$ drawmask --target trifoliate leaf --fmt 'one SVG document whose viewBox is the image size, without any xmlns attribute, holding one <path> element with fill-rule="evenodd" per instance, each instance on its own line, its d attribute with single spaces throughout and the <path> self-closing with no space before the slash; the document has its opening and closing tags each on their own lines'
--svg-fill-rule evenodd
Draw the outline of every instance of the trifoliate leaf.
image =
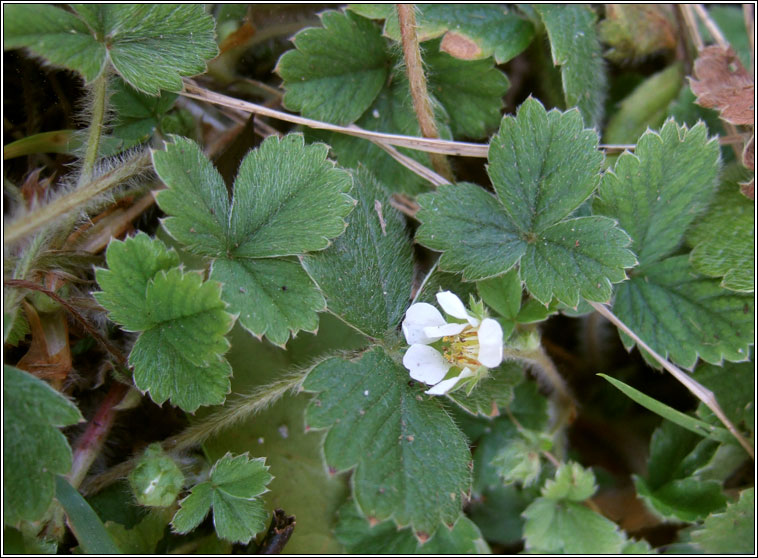
<svg viewBox="0 0 758 558">
<path fill-rule="evenodd" d="M 284 345 L 290 336 L 301 329 L 312 331 L 317 327 L 317 312 L 324 309 L 324 301 L 312 282 L 296 263 L 277 259 L 259 261 L 255 258 L 270 258 L 326 248 L 330 239 L 344 232 L 344 217 L 353 209 L 352 199 L 344 193 L 350 187 L 351 175 L 326 161 L 327 147 L 321 144 L 305 146 L 301 135 L 289 135 L 283 139 L 269 138 L 243 159 L 235 182 L 234 199 L 229 203 L 226 187 L 219 173 L 191 140 L 177 137 L 164 150 L 153 153 L 156 171 L 169 188 L 158 195 L 158 204 L 169 216 L 163 223 L 169 233 L 195 253 L 213 258 L 211 277 L 223 283 L 222 297 L 239 316 L 241 325 L 255 336 L 265 335 L 275 344 Z"/>
<path fill-rule="evenodd" d="M 504 64 L 527 48 L 534 36 L 534 29 L 532 24 L 504 6 L 481 4 L 419 4 L 415 7 L 418 40 L 422 42 L 442 36 L 440 50 L 460 59 L 477 60 L 493 56 L 498 64 Z M 365 17 L 373 19 L 385 19 L 384 35 L 399 43 L 401 37 L 395 6 L 390 4 L 350 4 L 349 9 Z"/>
<path fill-rule="evenodd" d="M 578 502 L 543 498 L 538 498 L 527 507 L 523 514 L 525 519 L 524 534 L 526 551 L 530 553 L 541 553 L 574 555 L 589 554 L 619 554 L 627 540 L 616 524 Z"/>
<path fill-rule="evenodd" d="M 754 487 L 741 491 L 738 502 L 729 504 L 724 512 L 711 515 L 704 522 L 702 527 L 692 532 L 692 539 L 706 554 L 754 554 L 755 548 Z"/>
<path fill-rule="evenodd" d="M 691 266 L 698 272 L 711 277 L 722 277 L 721 286 L 730 290 L 749 293 L 754 292 L 755 274 L 754 240 L 755 224 L 755 204 L 739 192 L 737 180 L 728 179 L 723 181 L 719 190 L 704 216 L 700 216 L 689 231 L 687 239 L 688 243 L 694 247 L 690 255 Z"/>
<path fill-rule="evenodd" d="M 683 367 L 691 369 L 699 357 L 708 362 L 718 364 L 724 359 L 732 361 L 745 361 L 748 357 L 748 350 L 753 341 L 754 323 L 753 316 L 754 302 L 752 296 L 722 289 L 716 280 L 697 275 L 692 269 L 686 256 L 676 256 L 640 268 L 630 280 L 618 287 L 613 308 L 614 313 L 656 352 Z M 623 343 L 629 351 L 636 343 L 620 331 Z M 646 352 L 641 351 L 651 365 L 658 366 Z"/>
<path fill-rule="evenodd" d="M 411 248 L 402 217 L 389 203 L 389 198 L 378 181 L 364 168 L 354 172 L 355 179 L 352 194 L 358 201 L 358 205 L 348 218 L 349 224 L 345 233 L 323 252 L 306 255 L 301 258 L 304 267 L 325 295 L 329 309 L 350 325 L 370 336 L 379 337 L 398 325 L 409 302 L 413 271 Z"/>
<path fill-rule="evenodd" d="M 264 528 L 267 517 L 260 495 L 267 491 L 266 487 L 272 479 L 263 458 L 250 459 L 246 453 L 235 457 L 228 453 L 213 465 L 210 474 L 210 479 L 195 486 L 187 497 L 180 502 L 180 508 L 172 520 L 172 525 L 175 531 L 182 534 L 187 533 L 199 525 L 212 507 L 213 510 L 215 531 L 221 539 L 247 544 L 255 534 Z"/>
<path fill-rule="evenodd" d="M 399 530 L 392 520 L 373 525 L 362 516 L 353 501 L 348 501 L 339 510 L 339 520 L 335 529 L 336 537 L 349 553 L 372 554 L 472 554 L 490 553 L 489 548 L 476 524 L 462 514 L 450 528 L 439 528 L 432 537 L 422 543 L 416 538 L 410 529 Z"/>
<path fill-rule="evenodd" d="M 595 29 L 596 15 L 588 5 L 566 5 L 540 4 L 533 6 L 543 21 L 550 41 L 553 63 L 561 68 L 564 97 L 567 107 L 578 106 L 587 127 L 599 126 L 603 113 L 603 107 L 607 89 L 607 79 L 600 46 Z"/>
<path fill-rule="evenodd" d="M 708 462 L 717 446 L 716 442 L 708 441 L 701 442 L 700 437 L 670 422 L 665 422 L 654 432 L 651 442 L 647 477 L 634 476 L 635 486 L 638 494 L 650 508 L 663 518 L 691 522 L 704 518 L 711 513 L 724 508 L 726 501 L 719 482 L 712 480 L 704 481 L 692 476 L 694 471 Z"/>
<path fill-rule="evenodd" d="M 221 258 L 213 262 L 210 278 L 222 282 L 222 297 L 239 315 L 238 321 L 245 329 L 258 336 L 265 335 L 274 344 L 284 346 L 288 339 L 299 330 L 314 332 L 318 326 L 318 312 L 326 309 L 325 300 L 299 263 L 280 259 L 229 259 Z"/>
<path fill-rule="evenodd" d="M 439 188 L 436 193 L 419 196 L 420 211 L 416 214 L 422 225 L 417 232 L 417 240 L 432 249 L 443 251 L 439 268 L 450 271 L 462 271 L 465 280 L 478 280 L 503 274 L 520 261 L 520 275 L 529 293 L 546 305 L 553 297 L 573 307 L 578 304 L 580 295 L 592 301 L 607 301 L 611 293 L 611 283 L 625 279 L 624 268 L 635 264 L 634 255 L 625 248 L 629 237 L 610 220 L 596 216 L 568 218 L 597 186 L 602 155 L 597 149 L 597 133 L 583 128 L 578 112 L 546 111 L 538 101 L 529 98 L 520 108 L 516 117 L 505 117 L 490 145 L 488 170 L 498 198 L 472 185 L 461 184 Z"/>
<path fill-rule="evenodd" d="M 134 332 L 147 329 L 152 323 L 147 314 L 146 297 L 148 283 L 159 271 L 171 269 L 179 265 L 179 258 L 176 252 L 167 248 L 162 242 L 150 239 L 145 233 L 140 233 L 123 241 L 113 240 L 109 245 L 106 254 L 106 262 L 109 269 L 96 269 L 96 278 L 103 292 L 93 293 L 98 302 L 108 310 L 110 318 L 121 325 L 125 330 Z"/>
<path fill-rule="evenodd" d="M 110 98 L 110 103 L 116 115 L 112 134 L 124 141 L 124 149 L 148 140 L 156 128 L 160 126 L 163 116 L 173 105 L 177 97 L 175 93 L 164 92 L 158 97 L 150 96 L 140 92 L 126 84 L 120 78 L 114 81 L 114 93 Z"/>
<path fill-rule="evenodd" d="M 134 88 L 152 95 L 158 95 L 161 89 L 178 92 L 182 87 L 181 77 L 201 73 L 205 70 L 205 62 L 217 54 L 213 18 L 205 13 L 202 5 L 180 5 L 91 4 L 74 6 L 78 16 L 56 7 L 45 5 L 13 5 L 4 15 L 4 48 L 26 47 L 55 64 L 80 72 L 87 81 L 92 81 L 103 71 L 108 59 L 120 76 Z"/>
<path fill-rule="evenodd" d="M 343 125 L 356 121 L 372 103 L 384 85 L 388 75 L 390 62 L 385 43 L 375 23 L 349 12 L 327 11 L 320 15 L 323 28 L 306 28 L 293 38 L 296 49 L 285 53 L 280 59 L 275 70 L 283 79 L 286 92 L 283 102 L 288 109 L 298 111 L 307 117 Z"/>
<path fill-rule="evenodd" d="M 128 477 L 133 494 L 138 503 L 143 506 L 162 507 L 170 506 L 175 500 L 183 486 L 184 476 L 181 470 L 172 458 L 166 455 L 159 443 L 154 443 L 147 448 L 131 472 Z"/>
<path fill-rule="evenodd" d="M 22 520 L 35 521 L 41 518 L 52 501 L 55 491 L 55 475 L 67 473 L 71 467 L 72 453 L 66 438 L 56 427 L 71 425 L 83 420 L 77 407 L 47 384 L 28 373 L 11 366 L 3 365 L 3 436 L 4 442 L 3 465 L 3 512 L 5 525 L 13 525 Z"/>
<path fill-rule="evenodd" d="M 620 225 L 633 239 L 632 247 L 642 265 L 661 259 L 669 254 L 680 245 L 686 229 L 707 205 L 713 194 L 719 170 L 719 147 L 715 139 L 708 140 L 706 127 L 701 123 L 689 129 L 669 119 L 659 132 L 647 131 L 639 140 L 634 154 L 626 152 L 619 157 L 612 172 L 606 172 L 602 179 L 594 206 L 595 212 L 618 219 Z"/>
<path fill-rule="evenodd" d="M 392 360 L 382 349 L 377 347 L 363 355 L 359 361 L 350 362 L 337 358 L 328 359 L 312 370 L 303 385 L 306 390 L 319 393 L 311 402 L 306 413 L 306 423 L 309 428 L 329 428 L 324 444 L 324 454 L 328 465 L 339 472 L 356 467 L 352 477 L 353 495 L 364 517 L 381 521 L 392 518 L 399 527 L 410 525 L 417 537 L 431 536 L 442 523 L 452 524 L 460 514 L 463 495 L 467 493 L 470 481 L 468 445 L 463 435 L 437 401 L 423 397 L 419 385 L 409 386 L 407 370 Z"/>
<path fill-rule="evenodd" d="M 472 138 L 483 138 L 497 128 L 501 118 L 502 99 L 508 89 L 509 81 L 505 75 L 494 67 L 492 60 L 468 61 L 461 61 L 443 52 L 435 51 L 436 42 L 430 45 L 430 49 L 425 52 L 423 57 L 427 68 L 428 91 L 445 107 L 450 119 L 450 127 L 455 137 L 464 136 Z"/>
</svg>

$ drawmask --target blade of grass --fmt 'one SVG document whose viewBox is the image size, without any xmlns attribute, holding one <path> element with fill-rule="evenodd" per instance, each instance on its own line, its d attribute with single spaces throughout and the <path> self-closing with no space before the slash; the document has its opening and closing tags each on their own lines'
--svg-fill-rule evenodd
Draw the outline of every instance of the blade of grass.
<svg viewBox="0 0 758 558">
<path fill-rule="evenodd" d="M 69 524 L 84 553 L 101 555 L 114 554 L 122 554 L 105 528 L 101 520 L 79 492 L 72 487 L 66 479 L 61 476 L 56 476 L 56 497 L 62 506 L 68 518 Z"/>
</svg>

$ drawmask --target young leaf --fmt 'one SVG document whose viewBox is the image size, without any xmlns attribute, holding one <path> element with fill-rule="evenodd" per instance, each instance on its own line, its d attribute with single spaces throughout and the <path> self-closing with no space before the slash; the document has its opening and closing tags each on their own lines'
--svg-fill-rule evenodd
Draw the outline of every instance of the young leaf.
<svg viewBox="0 0 758 558">
<path fill-rule="evenodd" d="M 3 374 L 3 437 L 4 441 L 3 464 L 3 494 L 4 524 L 13 525 L 22 520 L 33 521 L 40 519 L 52 501 L 55 491 L 55 475 L 67 473 L 71 467 L 72 453 L 66 438 L 56 427 L 74 424 L 84 419 L 75 405 L 43 381 L 15 367 L 4 365 Z"/>
<path fill-rule="evenodd" d="M 226 187 L 220 175 L 193 141 L 177 137 L 162 151 L 155 151 L 153 155 L 156 171 L 169 188 L 158 195 L 158 204 L 170 216 L 163 222 L 167 231 L 195 253 L 213 258 L 211 278 L 223 283 L 222 297 L 239 316 L 240 324 L 254 335 L 265 335 L 275 344 L 284 345 L 290 336 L 301 329 L 313 331 L 318 326 L 316 312 L 324 310 L 324 300 L 308 277 L 296 263 L 278 259 L 256 260 L 326 248 L 330 239 L 344 232 L 344 217 L 353 209 L 352 199 L 345 194 L 351 182 L 349 174 L 326 161 L 327 148 L 321 144 L 305 146 L 301 135 L 289 135 L 283 139 L 269 138 L 243 159 L 235 183 L 234 197 L 230 207 Z"/>
<path fill-rule="evenodd" d="M 417 216 L 422 225 L 417 232 L 417 240 L 430 248 L 444 252 L 440 260 L 440 269 L 463 272 L 465 280 L 479 280 L 503 274 L 520 261 L 520 276 L 533 297 L 547 305 L 554 296 L 560 301 L 576 307 L 580 296 L 596 301 L 609 300 L 612 283 L 625 279 L 624 268 L 635 264 L 634 255 L 626 248 L 629 238 L 611 219 L 595 216 L 570 218 L 570 214 L 591 194 L 597 184 L 602 156 L 597 149 L 597 133 L 583 129 L 579 112 L 546 111 L 538 101 L 529 98 L 519 109 L 517 117 L 504 117 L 499 132 L 491 141 L 488 170 L 498 198 L 473 185 L 461 184 L 442 187 L 435 193 L 419 196 L 420 211 Z"/>
<path fill-rule="evenodd" d="M 228 453 L 213 465 L 209 480 L 196 485 L 188 496 L 180 502 L 180 507 L 172 521 L 172 526 L 175 531 L 182 534 L 187 533 L 199 525 L 212 507 L 214 516 L 214 526 L 219 537 L 232 542 L 247 544 L 256 534 L 264 528 L 267 517 L 260 495 L 267 491 L 266 487 L 272 479 L 263 458 L 250 459 L 246 453 L 235 457 Z"/>
<path fill-rule="evenodd" d="M 542 490 L 542 497 L 553 500 L 567 500 L 577 502 L 581 502 L 591 497 L 596 491 L 595 477 L 591 470 L 586 469 L 577 463 L 571 462 L 561 466 L 556 472 L 554 480 L 548 480 Z"/>
<path fill-rule="evenodd" d="M 476 554 L 489 553 L 490 551 L 477 526 L 464 515 L 460 515 L 451 528 L 439 528 L 429 540 L 421 543 L 409 529 L 398 530 L 397 526 L 390 520 L 373 525 L 363 517 L 353 501 L 348 501 L 339 510 L 339 520 L 335 529 L 335 534 L 348 553 L 373 554 Z"/>
<path fill-rule="evenodd" d="M 186 273 L 176 267 L 167 268 L 167 264 L 175 264 L 176 254 L 167 250 L 162 242 L 141 234 L 124 242 L 112 241 L 105 256 L 110 269 L 98 269 L 95 274 L 103 291 L 95 294 L 96 298 L 108 311 L 111 318 L 129 331 L 142 331 L 129 356 L 129 362 L 134 368 L 135 384 L 139 389 L 150 392 L 152 399 L 160 405 L 167 399 L 189 412 L 194 412 L 199 406 L 220 403 L 229 391 L 230 366 L 222 355 L 230 347 L 224 336 L 232 327 L 235 318 L 225 311 L 226 305 L 220 298 L 221 286 L 215 282 L 204 282 L 197 273 Z"/>
<path fill-rule="evenodd" d="M 201 5 L 185 5 L 86 4 L 73 6 L 78 16 L 56 7 L 44 5 L 14 5 L 4 15 L 5 48 L 26 47 L 55 64 L 80 72 L 87 81 L 92 81 L 101 74 L 108 59 L 118 74 L 134 88 L 151 95 L 158 95 L 161 89 L 178 92 L 182 87 L 181 77 L 201 73 L 205 70 L 205 62 L 217 54 L 214 32 L 214 22 Z"/>
<path fill-rule="evenodd" d="M 157 507 L 166 507 L 172 505 L 184 485 L 184 476 L 174 460 L 163 452 L 159 443 L 152 443 L 145 451 L 128 477 L 133 494 L 139 505 Z"/>
<path fill-rule="evenodd" d="M 755 550 L 755 522 L 754 487 L 741 491 L 738 502 L 728 504 L 724 512 L 714 514 L 705 519 L 702 527 L 692 532 L 691 536 L 694 542 L 707 554 L 753 554 Z"/>
<path fill-rule="evenodd" d="M 754 292 L 755 277 L 754 272 L 755 261 L 754 256 L 755 204 L 740 193 L 736 180 L 731 177 L 724 180 L 706 214 L 700 217 L 690 230 L 687 237 L 688 244 L 695 246 L 689 256 L 692 267 L 698 272 L 711 277 L 722 277 L 721 286 L 730 290 L 748 293 Z"/>
<path fill-rule="evenodd" d="M 389 198 L 379 182 L 364 168 L 354 172 L 353 196 L 358 199 L 358 205 L 350 216 L 346 232 L 325 251 L 301 257 L 304 267 L 326 296 L 329 309 L 350 325 L 370 336 L 379 337 L 397 326 L 402 318 L 409 301 L 413 271 L 411 248 L 402 217 L 390 204 Z"/>
<path fill-rule="evenodd" d="M 740 362 L 747 359 L 753 340 L 754 324 L 753 315 L 754 297 L 721 289 L 718 281 L 697 275 L 692 269 L 686 256 L 675 256 L 640 268 L 631 279 L 618 287 L 613 308 L 614 313 L 658 353 L 683 367 L 691 369 L 699 357 L 708 362 L 720 364 L 723 359 Z M 623 343 L 629 351 L 636 343 L 620 331 Z M 656 367 L 651 358 L 643 351 L 647 361 Z"/>
<path fill-rule="evenodd" d="M 490 464 L 496 469 L 506 485 L 516 482 L 526 487 L 532 485 L 539 477 L 542 470 L 540 452 L 551 448 L 552 444 L 549 436 L 544 433 L 523 429 L 518 431 L 518 436 L 499 451 Z"/>
<path fill-rule="evenodd" d="M 525 50 L 532 40 L 534 35 L 533 24 L 502 5 L 473 4 L 417 4 L 416 9 L 417 34 L 420 42 L 443 36 L 439 49 L 459 59 L 478 60 L 493 56 L 498 64 L 504 64 Z M 370 19 L 386 19 L 383 34 L 400 43 L 400 32 L 395 6 L 390 4 L 351 4 L 348 9 Z"/>
<path fill-rule="evenodd" d="M 400 527 L 410 525 L 419 538 L 432 535 L 443 522 L 450 525 L 459 517 L 463 495 L 468 491 L 470 480 L 468 465 L 470 456 L 466 439 L 437 401 L 423 397 L 419 388 L 409 386 L 407 371 L 391 359 L 382 349 L 377 347 L 364 354 L 359 361 L 351 362 L 336 358 L 329 359 L 312 370 L 303 385 L 306 390 L 319 393 L 311 402 L 306 413 L 306 423 L 309 428 L 329 428 L 324 444 L 324 454 L 328 465 L 339 472 L 356 467 L 352 477 L 353 495 L 363 515 L 381 521 L 392 517 Z"/>
<path fill-rule="evenodd" d="M 600 46 L 595 29 L 596 15 L 588 5 L 562 5 L 540 4 L 533 6 L 544 23 L 550 42 L 553 61 L 556 66 L 560 66 L 566 107 L 578 107 L 587 126 L 598 127 L 603 115 L 603 109 L 607 88 L 607 79 Z"/>
<path fill-rule="evenodd" d="M 706 126 L 701 123 L 689 129 L 669 119 L 659 132 L 648 131 L 638 140 L 634 155 L 626 151 L 619 157 L 613 171 L 604 173 L 593 208 L 595 212 L 617 219 L 620 225 L 632 238 L 632 247 L 642 265 L 657 261 L 668 255 L 681 244 L 686 229 L 708 204 L 713 194 L 719 170 L 719 148 L 715 139 L 708 140 Z"/>
<path fill-rule="evenodd" d="M 280 58 L 275 71 L 282 77 L 286 91 L 283 102 L 288 109 L 298 111 L 307 117 L 343 125 L 356 121 L 372 103 L 384 85 L 389 71 L 389 57 L 386 50 L 385 41 L 374 23 L 350 12 L 327 11 L 320 15 L 323 28 L 306 28 L 294 37 L 295 50 L 289 51 Z"/>
</svg>

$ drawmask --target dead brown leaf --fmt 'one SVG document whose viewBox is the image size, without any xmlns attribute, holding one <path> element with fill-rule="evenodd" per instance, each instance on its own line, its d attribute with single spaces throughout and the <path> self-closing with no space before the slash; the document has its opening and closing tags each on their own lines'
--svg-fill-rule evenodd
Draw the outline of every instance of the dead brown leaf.
<svg viewBox="0 0 758 558">
<path fill-rule="evenodd" d="M 719 110 L 722 119 L 736 125 L 753 125 L 754 119 L 754 81 L 742 64 L 733 49 L 715 45 L 707 47 L 700 52 L 694 66 L 695 80 L 690 76 L 690 84 L 693 92 L 697 97 L 697 103 L 702 106 Z"/>
<path fill-rule="evenodd" d="M 32 340 L 28 351 L 17 364 L 18 368 L 25 370 L 40 378 L 50 381 L 54 388 L 60 389 L 64 381 L 72 369 L 72 357 L 70 349 L 68 330 L 65 314 L 61 311 L 53 312 L 40 315 L 30 303 L 24 301 L 23 306 L 31 330 Z"/>
<path fill-rule="evenodd" d="M 754 172 L 755 170 L 755 136 L 753 135 L 745 146 L 742 157 L 744 166 Z M 748 182 L 740 183 L 741 191 L 745 196 L 752 200 L 755 200 L 754 193 L 755 179 L 754 176 Z"/>
</svg>

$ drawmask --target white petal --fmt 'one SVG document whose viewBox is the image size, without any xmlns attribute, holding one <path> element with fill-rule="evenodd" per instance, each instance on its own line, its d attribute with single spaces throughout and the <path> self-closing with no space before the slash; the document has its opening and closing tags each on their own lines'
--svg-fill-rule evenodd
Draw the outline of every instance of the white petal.
<svg viewBox="0 0 758 558">
<path fill-rule="evenodd" d="M 503 332 L 499 323 L 495 319 L 487 318 L 483 320 L 478 332 L 479 352 L 477 358 L 481 364 L 489 368 L 493 368 L 497 366 L 502 362 L 503 354 Z"/>
<path fill-rule="evenodd" d="M 423 382 L 427 384 L 435 384 L 444 378 L 451 365 L 437 350 L 427 345 L 415 344 L 410 346 L 403 358 L 403 364 L 410 372 L 410 376 L 415 380 Z"/>
<path fill-rule="evenodd" d="M 475 327 L 480 324 L 478 319 L 470 315 L 462 301 L 453 293 L 449 291 L 444 291 L 437 293 L 436 297 L 438 302 L 444 311 L 449 315 L 459 319 L 465 319 L 473 326 Z"/>
<path fill-rule="evenodd" d="M 475 374 L 468 368 L 464 368 L 464 370 L 457 376 L 453 378 L 439 382 L 436 385 L 425 392 L 426 394 L 435 395 L 442 395 L 450 391 L 457 385 L 459 381 L 467 377 L 473 376 Z"/>
<path fill-rule="evenodd" d="M 445 336 L 456 335 L 464 330 L 469 325 L 464 323 L 450 323 L 438 326 L 428 326 L 423 329 L 424 335 L 435 340 L 437 340 Z"/>
<path fill-rule="evenodd" d="M 408 344 L 411 345 L 420 343 L 425 344 L 435 341 L 437 339 L 430 339 L 424 333 L 424 328 L 428 326 L 438 326 L 446 323 L 444 318 L 437 308 L 427 303 L 415 303 L 406 311 L 406 316 L 402 324 L 402 329 Z"/>
</svg>

